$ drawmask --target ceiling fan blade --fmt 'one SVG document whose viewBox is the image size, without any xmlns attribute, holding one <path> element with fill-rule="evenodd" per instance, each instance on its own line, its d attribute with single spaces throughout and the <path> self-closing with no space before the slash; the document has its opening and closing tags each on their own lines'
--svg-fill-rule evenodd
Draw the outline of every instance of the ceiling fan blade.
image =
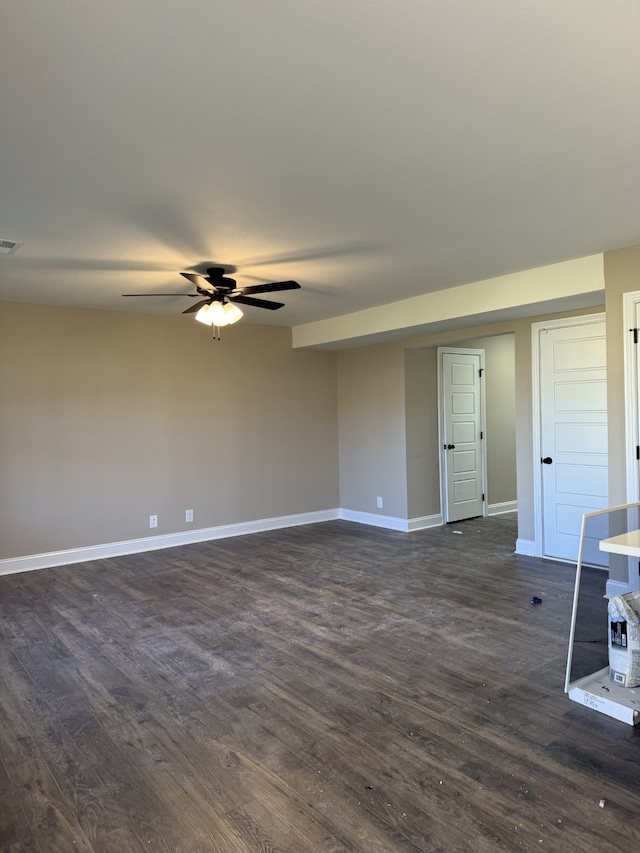
<svg viewBox="0 0 640 853">
<path fill-rule="evenodd" d="M 265 293 L 300 289 L 300 284 L 294 281 L 290 280 L 289 281 L 275 282 L 243 287 L 238 289 L 244 295 L 248 294 Z"/>
<path fill-rule="evenodd" d="M 240 304 L 274 310 L 284 307 L 284 303 L 282 303 L 253 298 L 242 295 L 234 295 L 229 297 L 230 302 L 236 302 Z"/>
<path fill-rule="evenodd" d="M 189 273 L 181 272 L 180 274 L 192 283 L 197 286 L 203 286 L 203 276 L 193 273 Z"/>
<path fill-rule="evenodd" d="M 206 299 L 198 302 L 186 309 L 182 314 L 196 313 L 201 308 L 205 305 L 209 304 L 210 300 Z"/>
<path fill-rule="evenodd" d="M 164 292 L 162 293 L 132 293 L 122 294 L 123 297 L 145 297 L 150 296 L 154 297 L 161 296 L 180 296 L 195 297 L 201 295 L 197 293 L 168 293 Z"/>
<path fill-rule="evenodd" d="M 194 296 L 204 295 L 208 293 L 212 294 L 216 291 L 216 287 L 209 283 L 206 278 L 198 274 L 181 272 L 180 274 L 196 286 L 197 294 L 190 294 Z"/>
</svg>

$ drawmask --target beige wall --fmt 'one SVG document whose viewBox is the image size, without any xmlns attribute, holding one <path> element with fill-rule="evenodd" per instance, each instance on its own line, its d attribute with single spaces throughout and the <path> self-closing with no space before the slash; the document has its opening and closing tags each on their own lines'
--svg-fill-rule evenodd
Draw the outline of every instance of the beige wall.
<svg viewBox="0 0 640 853">
<path fill-rule="evenodd" d="M 404 351 L 405 369 L 405 417 L 406 439 L 406 469 L 408 496 L 408 518 L 413 519 L 440 514 L 439 457 L 438 411 L 437 349 L 433 347 L 422 348 L 409 348 Z"/>
<path fill-rule="evenodd" d="M 338 507 L 339 497 L 335 352 L 292 350 L 289 329 L 241 323 L 222 332 L 222 342 L 213 342 L 210 331 L 188 318 L 0 303 L 0 559 L 31 554 Z M 159 515 L 158 531 L 149 530 L 149 514 Z M 195 509 L 194 524 L 185 524 L 185 509 Z"/>
<path fill-rule="evenodd" d="M 435 347 L 442 345 L 478 345 L 481 340 L 493 351 L 496 365 L 504 356 L 505 372 L 515 386 L 514 395 L 506 394 L 509 422 L 514 412 L 514 430 L 509 424 L 510 472 L 503 482 L 494 472 L 498 491 L 492 493 L 489 479 L 489 502 L 497 503 L 515 498 L 507 496 L 516 473 L 519 538 L 532 541 L 535 536 L 533 496 L 533 464 L 531 327 L 534 322 L 602 310 L 594 308 L 493 324 L 453 333 L 446 332 L 409 340 L 338 352 L 338 361 L 341 506 L 356 511 L 390 515 L 405 519 L 433 515 L 440 511 L 439 475 L 437 471 L 437 451 L 433 450 L 432 438 L 437 436 L 437 413 L 435 367 Z M 375 498 L 386 487 L 384 510 L 375 510 Z M 493 447 L 490 473 L 499 463 L 499 449 Z M 513 352 L 514 364 L 508 365 L 505 349 Z M 500 404 L 496 403 L 494 413 L 498 415 Z M 421 385 L 423 375 L 427 381 Z"/>
<path fill-rule="evenodd" d="M 340 466 L 340 504 L 342 508 L 401 518 L 407 518 L 406 450 L 405 445 L 404 389 L 404 363 L 402 346 L 366 347 L 338 353 L 339 458 Z M 378 496 L 383 498 L 383 509 L 377 509 L 376 500 Z"/>
<path fill-rule="evenodd" d="M 521 320 L 513 324 L 515 350 L 516 412 L 516 471 L 518 491 L 518 537 L 523 540 L 532 542 L 535 538 L 534 476 L 533 459 L 533 407 L 532 384 L 532 334 L 531 329 L 532 321 Z"/>
</svg>

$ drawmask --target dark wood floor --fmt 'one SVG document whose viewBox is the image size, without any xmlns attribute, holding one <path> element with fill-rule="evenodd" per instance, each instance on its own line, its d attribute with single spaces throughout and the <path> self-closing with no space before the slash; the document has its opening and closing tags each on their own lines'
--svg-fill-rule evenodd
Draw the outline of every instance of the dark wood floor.
<svg viewBox="0 0 640 853">
<path fill-rule="evenodd" d="M 562 690 L 574 572 L 571 567 L 514 556 L 515 519 L 505 515 L 407 535 L 340 521 L 0 578 L 0 744 L 0 846 L 3 851 L 99 851 L 194 851 L 279 853 L 434 851 L 632 851 L 640 849 L 640 732 L 568 701 Z M 605 636 L 604 575 L 587 571 L 577 666 L 598 668 L 607 650 L 597 641 Z M 532 607 L 532 594 L 544 600 Z"/>
</svg>

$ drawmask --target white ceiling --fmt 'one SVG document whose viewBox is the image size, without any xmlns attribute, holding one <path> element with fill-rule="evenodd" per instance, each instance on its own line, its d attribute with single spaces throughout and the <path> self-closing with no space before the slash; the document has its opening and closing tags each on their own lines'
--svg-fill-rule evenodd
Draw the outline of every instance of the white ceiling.
<svg viewBox="0 0 640 853">
<path fill-rule="evenodd" d="M 248 308 L 250 322 L 306 323 L 472 281 L 640 243 L 640 4 L 635 0 L 296 0 L 126 0 L 88 3 L 84 0 L 7 0 L 3 7 L 0 58 L 0 237 L 26 243 L 14 256 L 0 256 L 0 299 L 176 314 L 192 303 L 182 298 L 122 299 L 122 292 L 190 291 L 178 272 L 211 263 L 236 266 L 238 284 L 296 278 L 303 290 L 282 295 L 287 307 L 275 313 Z"/>
</svg>

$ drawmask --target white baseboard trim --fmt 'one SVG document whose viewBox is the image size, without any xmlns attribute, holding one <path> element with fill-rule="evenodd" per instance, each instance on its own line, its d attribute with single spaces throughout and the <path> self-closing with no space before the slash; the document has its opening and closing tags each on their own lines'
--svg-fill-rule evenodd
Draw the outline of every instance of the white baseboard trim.
<svg viewBox="0 0 640 853">
<path fill-rule="evenodd" d="M 437 527 L 442 526 L 444 522 L 441 513 L 433 515 L 409 519 L 407 523 L 407 531 L 410 532 Z"/>
<path fill-rule="evenodd" d="M 631 588 L 628 583 L 607 579 L 606 586 L 605 597 L 610 598 L 616 595 L 622 595 L 631 591 Z"/>
<path fill-rule="evenodd" d="M 443 523 L 441 514 L 407 519 L 345 509 L 340 509 L 340 519 L 352 522 L 394 530 L 400 532 L 409 532 L 441 526 Z"/>
<path fill-rule="evenodd" d="M 236 536 L 339 519 L 340 509 L 326 510 L 264 519 L 143 538 L 5 559 L 0 560 L 0 575 L 29 571 L 120 556 Z"/>
<path fill-rule="evenodd" d="M 332 509 L 207 528 L 57 551 L 9 558 L 0 560 L 0 576 L 16 573 L 104 559 L 230 537 L 339 519 L 407 533 L 442 526 L 443 520 L 440 514 L 407 519 L 345 509 Z M 515 552 L 535 557 L 532 549 L 523 550 L 523 545 L 533 547 L 535 543 L 519 539 Z"/>
<path fill-rule="evenodd" d="M 339 516 L 342 520 L 404 532 L 408 532 L 408 521 L 405 519 L 346 509 L 341 508 Z"/>
<path fill-rule="evenodd" d="M 519 538 L 516 541 L 515 553 L 520 555 L 533 557 L 538 556 L 537 552 L 536 543 L 534 540 L 527 540 Z"/>
<path fill-rule="evenodd" d="M 517 511 L 517 501 L 509 501 L 487 505 L 487 516 L 493 516 Z"/>
</svg>

